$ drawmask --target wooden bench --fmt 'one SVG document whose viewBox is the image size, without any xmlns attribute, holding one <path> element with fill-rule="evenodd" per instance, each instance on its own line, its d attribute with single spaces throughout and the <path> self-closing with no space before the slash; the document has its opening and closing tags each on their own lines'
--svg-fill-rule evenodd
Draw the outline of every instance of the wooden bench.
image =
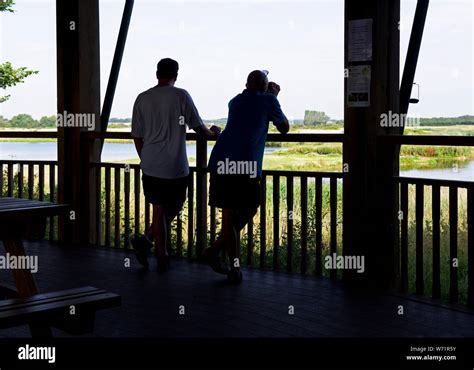
<svg viewBox="0 0 474 370">
<path fill-rule="evenodd" d="M 119 306 L 121 303 L 121 297 L 116 294 L 92 287 L 83 287 L 81 288 L 33 295 L 32 297 L 11 299 L 0 301 L 0 329 L 24 325 L 29 325 L 34 328 L 54 327 L 63 330 L 72 335 L 79 335 L 93 332 L 95 315 L 97 310 Z M 44 335 L 40 334 L 36 336 L 49 336 L 48 334 Z"/>
<path fill-rule="evenodd" d="M 5 284 L 0 284 L 0 298 L 10 298 L 0 302 L 0 329 L 28 324 L 33 337 L 52 337 L 50 327 L 56 327 L 64 330 L 72 334 L 82 334 L 92 331 L 94 324 L 95 312 L 101 309 L 120 305 L 120 296 L 92 287 L 86 287 L 64 291 L 39 294 L 35 280 L 31 271 L 27 269 L 13 269 L 16 289 Z M 12 198 L 0 198 L 0 237 L 8 254 L 19 257 L 27 256 L 21 239 L 26 237 L 35 238 L 42 238 L 45 231 L 47 217 L 66 213 L 70 206 L 46 202 L 26 199 Z M 75 309 L 75 315 L 70 314 Z"/>
</svg>

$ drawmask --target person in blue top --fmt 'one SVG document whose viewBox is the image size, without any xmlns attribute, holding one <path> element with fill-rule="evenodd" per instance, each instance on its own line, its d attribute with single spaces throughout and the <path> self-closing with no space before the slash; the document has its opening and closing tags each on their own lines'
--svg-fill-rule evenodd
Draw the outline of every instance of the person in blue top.
<svg viewBox="0 0 474 370">
<path fill-rule="evenodd" d="M 229 111 L 227 124 L 217 141 L 212 151 L 208 165 L 210 172 L 209 205 L 222 209 L 222 231 L 215 243 L 204 251 L 204 255 L 214 271 L 227 275 L 229 282 L 237 284 L 241 282 L 242 278 L 239 260 L 239 247 L 237 241 L 237 235 L 250 220 L 254 217 L 261 202 L 261 179 L 263 158 L 266 140 L 270 122 L 283 134 L 289 132 L 289 123 L 281 108 L 277 98 L 280 88 L 276 83 L 268 81 L 267 71 L 255 70 L 248 75 L 246 89 L 235 97 L 229 103 Z M 225 248 L 228 252 L 230 260 L 230 269 L 219 255 Z"/>
</svg>

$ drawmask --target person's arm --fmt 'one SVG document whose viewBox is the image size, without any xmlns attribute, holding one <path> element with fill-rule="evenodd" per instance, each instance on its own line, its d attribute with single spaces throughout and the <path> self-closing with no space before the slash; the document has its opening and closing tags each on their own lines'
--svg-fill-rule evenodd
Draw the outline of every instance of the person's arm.
<svg viewBox="0 0 474 370">
<path fill-rule="evenodd" d="M 199 115 L 198 111 L 189 93 L 185 91 L 186 104 L 185 113 L 186 117 L 185 117 L 188 127 L 194 130 L 198 135 L 207 140 L 216 139 L 219 135 L 221 131 L 219 127 L 213 126 L 209 129 L 203 122 Z"/>
<path fill-rule="evenodd" d="M 141 160 L 141 153 L 143 146 L 143 139 L 139 138 L 134 138 L 134 142 L 136 150 Z"/>
<path fill-rule="evenodd" d="M 207 128 L 207 126 L 203 125 L 193 128 L 193 129 L 196 133 L 202 137 L 207 140 L 215 139 L 220 135 L 221 129 L 217 126 L 213 125 L 211 128 Z"/>
<path fill-rule="evenodd" d="M 140 112 L 139 110 L 138 97 L 133 108 L 132 120 L 131 129 L 131 135 L 134 140 L 135 147 L 141 160 L 141 154 L 144 143 L 143 138 L 144 134 L 143 133 L 142 122 Z"/>
<path fill-rule="evenodd" d="M 276 98 L 280 91 L 280 86 L 274 82 L 269 82 L 267 92 L 275 96 L 275 101 L 274 101 L 270 111 L 270 119 L 276 127 L 281 134 L 285 134 L 289 132 L 290 128 L 289 122 L 287 118 L 283 113 L 280 106 L 279 102 Z"/>
<path fill-rule="evenodd" d="M 275 123 L 275 125 L 277 129 L 281 134 L 285 134 L 289 132 L 290 128 L 289 122 L 287 118 L 286 119 L 286 115 L 283 120 L 280 124 L 276 125 Z"/>
</svg>

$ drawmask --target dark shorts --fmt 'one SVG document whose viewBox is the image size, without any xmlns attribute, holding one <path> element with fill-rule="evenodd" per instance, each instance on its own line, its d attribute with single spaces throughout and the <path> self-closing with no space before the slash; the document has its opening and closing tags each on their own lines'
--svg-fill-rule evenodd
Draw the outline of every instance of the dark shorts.
<svg viewBox="0 0 474 370">
<path fill-rule="evenodd" d="M 258 178 L 252 178 L 247 175 L 238 175 L 218 174 L 214 172 L 211 172 L 210 177 L 209 200 L 209 205 L 215 207 L 224 209 L 245 210 L 255 210 L 261 205 L 261 180 Z"/>
<path fill-rule="evenodd" d="M 166 179 L 149 176 L 143 174 L 142 177 L 144 193 L 146 201 L 154 205 L 160 205 L 171 208 L 181 208 L 185 202 L 188 183 L 188 176 L 175 179 Z"/>
</svg>

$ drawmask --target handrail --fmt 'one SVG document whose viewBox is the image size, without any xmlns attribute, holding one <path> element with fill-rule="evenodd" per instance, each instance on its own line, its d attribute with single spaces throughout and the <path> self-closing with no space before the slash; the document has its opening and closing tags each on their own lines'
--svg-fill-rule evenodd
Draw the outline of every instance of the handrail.
<svg viewBox="0 0 474 370">
<path fill-rule="evenodd" d="M 0 164 L 6 164 L 6 165 L 10 164 L 17 165 L 57 165 L 58 161 L 50 160 L 25 160 L 5 159 L 0 159 Z"/>
<path fill-rule="evenodd" d="M 474 146 L 474 136 L 446 136 L 424 135 L 379 135 L 378 139 L 387 144 L 412 145 L 454 146 Z M 344 143 L 344 134 L 315 134 L 293 133 L 285 134 L 269 133 L 267 137 L 267 141 L 274 142 L 313 142 Z M 57 131 L 0 131 L 0 138 L 58 138 Z M 83 131 L 83 135 L 91 139 L 97 139 L 101 138 L 108 139 L 121 139 L 128 140 L 132 139 L 130 132 L 110 132 L 104 133 Z M 190 141 L 196 141 L 200 137 L 195 133 L 186 133 L 186 139 Z"/>
<path fill-rule="evenodd" d="M 474 186 L 474 181 L 458 180 L 431 178 L 406 177 L 404 176 L 394 176 L 393 179 L 396 182 L 400 183 L 417 184 L 430 186 L 433 185 L 443 186 L 444 187 L 449 186 L 463 188 L 469 188 Z"/>
<path fill-rule="evenodd" d="M 412 145 L 421 145 L 444 146 L 474 146 L 474 136 L 446 136 L 424 135 L 381 135 L 377 138 L 387 144 Z"/>
<path fill-rule="evenodd" d="M 59 136 L 58 135 L 57 131 L 0 131 L 0 138 L 56 138 Z"/>
<path fill-rule="evenodd" d="M 295 133 L 285 134 L 269 133 L 267 137 L 267 141 L 274 142 L 331 142 L 342 143 L 344 139 L 344 134 L 307 134 Z M 91 139 L 132 139 L 131 132 L 109 132 L 105 133 L 95 132 L 84 132 L 84 135 Z M 186 139 L 190 141 L 195 141 L 199 139 L 199 136 L 195 133 L 186 133 Z"/>
</svg>

